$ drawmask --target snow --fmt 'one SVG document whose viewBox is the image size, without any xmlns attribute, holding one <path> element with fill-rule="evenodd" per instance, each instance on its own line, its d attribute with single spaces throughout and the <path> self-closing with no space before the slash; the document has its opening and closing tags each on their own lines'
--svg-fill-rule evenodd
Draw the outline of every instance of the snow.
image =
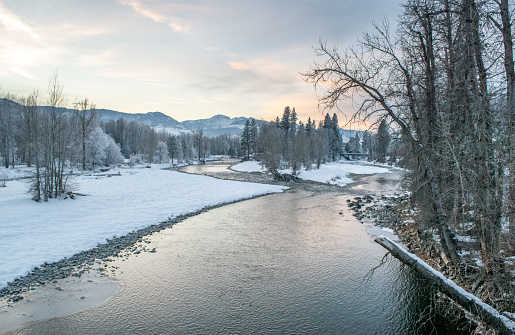
<svg viewBox="0 0 515 335">
<path fill-rule="evenodd" d="M 74 181 L 80 186 L 78 192 L 88 196 L 79 196 L 74 200 L 51 200 L 45 204 L 32 201 L 26 192 L 27 186 L 24 181 L 7 180 L 7 187 L 0 188 L 0 287 L 46 262 L 53 262 L 81 251 L 90 249 L 114 236 L 122 236 L 128 233 L 182 214 L 190 213 L 205 207 L 274 192 L 281 192 L 286 187 L 223 180 L 159 169 L 155 166 L 151 168 L 120 169 L 121 176 L 77 176 Z"/>
<path fill-rule="evenodd" d="M 454 238 L 459 241 L 464 242 L 478 242 L 478 240 L 479 239 L 468 236 L 464 236 L 457 234 L 455 234 Z"/>
<path fill-rule="evenodd" d="M 355 181 L 348 177 L 349 174 L 366 174 L 389 173 L 390 169 L 385 167 L 370 165 L 365 163 L 342 161 L 320 165 L 320 169 L 314 169 L 306 171 L 302 170 L 297 176 L 302 179 L 343 186 L 344 186 Z M 263 172 L 264 170 L 258 162 L 254 161 L 248 161 L 233 166 L 230 168 L 236 171 L 245 172 Z M 281 173 L 291 173 L 291 170 L 282 170 Z"/>
<path fill-rule="evenodd" d="M 0 180 L 10 180 L 22 178 L 29 176 L 30 176 L 34 169 L 33 168 L 29 168 L 24 165 L 23 166 L 19 166 L 14 168 L 12 167 L 8 168 L 2 167 L 0 167 Z"/>
<path fill-rule="evenodd" d="M 242 172 L 265 172 L 266 170 L 259 162 L 255 161 L 246 161 L 241 163 L 231 166 L 231 169 L 235 171 Z"/>
</svg>

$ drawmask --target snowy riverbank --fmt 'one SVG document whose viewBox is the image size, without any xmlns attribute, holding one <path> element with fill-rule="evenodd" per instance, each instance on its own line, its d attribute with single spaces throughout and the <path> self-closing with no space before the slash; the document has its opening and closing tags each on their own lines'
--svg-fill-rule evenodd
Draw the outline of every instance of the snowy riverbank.
<svg viewBox="0 0 515 335">
<path fill-rule="evenodd" d="M 340 186 L 344 186 L 355 181 L 348 176 L 351 174 L 355 174 L 368 175 L 382 173 L 389 173 L 391 169 L 390 167 L 372 165 L 361 162 L 357 162 L 339 161 L 320 165 L 320 169 L 305 170 L 301 170 L 297 176 L 299 179 L 308 180 Z M 231 167 L 234 171 L 243 172 L 265 172 L 265 170 L 259 162 L 253 161 L 246 161 Z M 281 170 L 280 173 L 286 173 L 290 174 L 291 170 Z"/>
<path fill-rule="evenodd" d="M 142 168 L 120 169 L 120 176 L 79 176 L 74 179 L 80 193 L 88 195 L 65 200 L 52 200 L 46 203 L 35 203 L 26 192 L 27 186 L 24 181 L 15 180 L 7 181 L 7 187 L 0 187 L 0 228 L 2 232 L 0 236 L 0 287 L 46 262 L 51 263 L 85 250 L 93 248 L 109 239 L 185 214 L 207 207 L 274 192 L 281 192 L 286 187 L 221 180 L 204 176 L 191 175 L 172 171 L 162 170 L 156 164 L 151 168 Z"/>
</svg>

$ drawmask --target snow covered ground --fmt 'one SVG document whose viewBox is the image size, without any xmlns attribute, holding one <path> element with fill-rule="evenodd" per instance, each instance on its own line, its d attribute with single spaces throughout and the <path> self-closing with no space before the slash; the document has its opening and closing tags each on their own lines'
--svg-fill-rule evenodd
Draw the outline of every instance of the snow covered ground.
<svg viewBox="0 0 515 335">
<path fill-rule="evenodd" d="M 343 186 L 354 181 L 347 176 L 350 174 L 367 174 L 386 173 L 390 172 L 390 169 L 382 166 L 375 166 L 357 162 L 352 162 L 340 161 L 321 165 L 320 169 L 315 169 L 307 171 L 303 170 L 299 173 L 298 177 L 302 179 Z M 264 171 L 261 165 L 255 161 L 247 161 L 231 167 L 233 170 L 243 172 L 262 172 Z M 284 170 L 280 173 L 291 173 L 291 171 Z"/>
<path fill-rule="evenodd" d="M 231 169 L 235 171 L 244 172 L 266 172 L 266 170 L 259 162 L 255 161 L 246 161 L 241 163 L 231 166 Z"/>
<path fill-rule="evenodd" d="M 179 215 L 195 211 L 204 207 L 274 192 L 281 192 L 286 187 L 223 180 L 207 177 L 162 170 L 157 165 L 150 168 L 120 169 L 121 176 L 104 177 L 92 176 L 82 176 L 74 178 L 80 193 L 88 195 L 83 197 L 79 196 L 74 200 L 52 200 L 46 203 L 35 203 L 26 192 L 27 186 L 24 181 L 13 180 L 7 181 L 7 187 L 0 187 L 0 287 L 45 262 L 53 262 L 81 251 L 90 249 L 114 236 L 120 236 Z M 2 171 L 10 177 L 17 174 L 16 170 L 6 171 Z"/>
</svg>

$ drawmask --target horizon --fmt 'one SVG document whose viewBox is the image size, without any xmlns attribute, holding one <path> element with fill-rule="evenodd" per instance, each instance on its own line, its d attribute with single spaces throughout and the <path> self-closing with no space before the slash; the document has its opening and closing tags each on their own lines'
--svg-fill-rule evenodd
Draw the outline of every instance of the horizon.
<svg viewBox="0 0 515 335">
<path fill-rule="evenodd" d="M 119 111 L 134 114 L 158 111 L 180 121 L 207 118 L 219 114 L 235 117 L 243 116 L 269 121 L 281 115 L 285 106 L 296 107 L 300 120 L 321 119 L 325 113 L 318 110 L 317 96 L 312 85 L 303 81 L 301 74 L 317 59 L 313 47 L 322 39 L 343 49 L 355 44 L 364 31 L 371 31 L 373 21 L 378 22 L 386 18 L 393 22 L 401 10 L 399 1 L 355 0 L 342 2 L 334 0 L 322 3 L 313 3 L 309 1 L 281 2 L 265 1 L 257 3 L 226 0 L 214 4 L 201 0 L 185 3 L 163 1 L 123 0 L 71 4 L 64 0 L 41 2 L 34 0 L 23 1 L 3 0 L 0 4 L 0 30 L 4 36 L 0 44 L 4 52 L 0 59 L 0 81 L 3 92 L 24 96 L 37 89 L 44 100 L 47 84 L 53 73 L 57 73 L 69 101 L 87 98 L 99 108 Z M 341 106 L 342 114 L 347 114 L 355 108 L 350 100 Z"/>
</svg>

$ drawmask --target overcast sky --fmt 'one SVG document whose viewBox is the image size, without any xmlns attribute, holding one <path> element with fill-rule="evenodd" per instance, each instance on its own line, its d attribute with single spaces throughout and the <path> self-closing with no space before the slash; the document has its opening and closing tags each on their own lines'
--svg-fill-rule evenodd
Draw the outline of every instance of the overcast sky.
<svg viewBox="0 0 515 335">
<path fill-rule="evenodd" d="M 318 120 L 322 117 L 317 108 L 317 99 L 312 85 L 304 82 L 299 72 L 305 72 L 316 59 L 313 49 L 320 37 L 330 45 L 338 45 L 341 49 L 354 44 L 364 31 L 371 31 L 372 23 L 387 17 L 392 23 L 401 10 L 397 0 L 192 0 L 184 1 L 156 0 L 0 0 L 0 81 L 3 91 L 26 95 L 36 88 L 44 98 L 49 78 L 56 70 L 69 101 L 87 98 L 101 108 L 133 113 L 160 111 L 180 121 L 210 117 L 217 114 L 252 117 L 270 120 L 281 114 L 286 105 L 295 107 L 303 122 L 310 116 Z"/>
</svg>

